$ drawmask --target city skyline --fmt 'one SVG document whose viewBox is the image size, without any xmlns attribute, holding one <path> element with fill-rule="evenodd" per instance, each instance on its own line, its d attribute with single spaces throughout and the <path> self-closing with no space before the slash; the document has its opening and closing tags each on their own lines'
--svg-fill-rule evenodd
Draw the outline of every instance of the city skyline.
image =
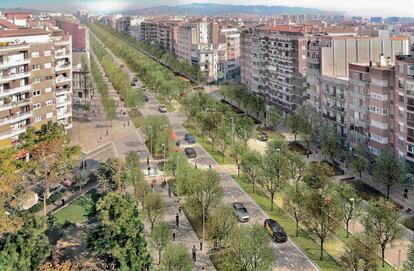
<svg viewBox="0 0 414 271">
<path fill-rule="evenodd" d="M 344 2 L 325 0 L 318 1 L 317 5 L 310 4 L 309 1 L 303 0 L 259 0 L 255 1 L 249 0 L 177 0 L 174 5 L 197 3 L 231 4 L 240 5 L 265 5 L 274 6 L 278 5 L 304 7 L 309 8 L 319 8 L 325 10 L 344 12 L 347 15 L 378 16 L 414 16 L 414 10 L 405 8 L 407 5 L 414 4 L 414 0 L 402 0 L 393 1 L 392 4 L 388 1 L 376 1 L 374 8 L 371 1 L 360 1 L 352 0 Z M 13 0 L 15 1 L 0 0 L 0 7 L 5 8 L 15 8 L 19 7 L 40 9 L 44 9 L 52 11 L 56 11 L 75 12 L 76 10 L 83 9 L 94 11 L 99 13 L 112 12 L 121 12 L 124 10 L 151 7 L 162 5 L 171 5 L 171 2 L 167 0 L 156 0 L 152 1 L 146 0 L 128 0 L 124 1 L 116 0 L 101 1 L 93 0 L 80 1 L 78 0 L 58 1 L 51 3 L 45 0 Z"/>
</svg>

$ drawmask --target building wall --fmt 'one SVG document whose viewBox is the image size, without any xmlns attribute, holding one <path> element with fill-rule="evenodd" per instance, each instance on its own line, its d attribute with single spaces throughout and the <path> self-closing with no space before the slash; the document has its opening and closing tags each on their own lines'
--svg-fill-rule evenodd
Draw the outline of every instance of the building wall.
<svg viewBox="0 0 414 271">
<path fill-rule="evenodd" d="M 86 31 L 87 31 L 85 27 L 81 27 L 78 23 L 56 20 L 56 25 L 62 29 L 63 30 L 69 33 L 72 37 L 73 44 L 72 46 L 75 51 L 86 51 L 87 47 L 87 35 Z"/>
</svg>

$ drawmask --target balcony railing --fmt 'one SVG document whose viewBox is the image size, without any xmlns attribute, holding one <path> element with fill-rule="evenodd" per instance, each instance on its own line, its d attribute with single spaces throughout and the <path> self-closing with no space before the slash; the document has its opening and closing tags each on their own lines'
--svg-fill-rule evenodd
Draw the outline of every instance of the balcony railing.
<svg viewBox="0 0 414 271">
<path fill-rule="evenodd" d="M 0 119 L 0 123 L 5 123 L 16 122 L 27 118 L 31 116 L 31 112 L 30 111 L 26 111 L 28 112 L 25 112 L 18 114 L 5 118 Z"/>
<path fill-rule="evenodd" d="M 0 82 L 6 82 L 23 78 L 28 77 L 30 76 L 30 72 L 27 71 L 27 72 L 18 73 L 6 75 L 0 75 Z"/>
<path fill-rule="evenodd" d="M 1 96 L 10 95 L 14 95 L 12 94 L 23 92 L 30 91 L 31 87 L 31 85 L 27 85 L 23 86 L 14 88 L 0 90 L 0 98 Z"/>
<path fill-rule="evenodd" d="M 0 69 L 4 69 L 15 66 L 27 64 L 31 61 L 27 58 L 23 58 L 25 59 L 20 59 L 12 61 L 0 62 Z"/>
<path fill-rule="evenodd" d="M 71 77 L 65 77 L 61 76 L 63 77 L 56 77 L 56 83 L 62 83 L 60 82 L 70 81 L 71 79 Z"/>
<path fill-rule="evenodd" d="M 30 98 L 26 98 L 28 99 L 24 99 L 17 101 L 13 102 L 0 105 L 0 108 L 6 108 L 10 107 L 12 108 L 18 106 L 20 106 L 30 103 Z"/>
</svg>

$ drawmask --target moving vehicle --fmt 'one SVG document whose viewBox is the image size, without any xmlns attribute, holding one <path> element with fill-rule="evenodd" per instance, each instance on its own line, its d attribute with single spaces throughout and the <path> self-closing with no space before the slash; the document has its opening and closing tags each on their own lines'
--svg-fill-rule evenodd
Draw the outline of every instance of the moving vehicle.
<svg viewBox="0 0 414 271">
<path fill-rule="evenodd" d="M 196 150 L 195 152 L 194 148 L 185 148 L 184 151 L 185 155 L 189 158 L 195 158 L 197 157 Z"/>
<path fill-rule="evenodd" d="M 190 134 L 185 134 L 184 138 L 185 140 L 186 141 L 190 144 L 194 144 L 196 143 L 196 139 L 194 135 Z"/>
<path fill-rule="evenodd" d="M 249 220 L 249 214 L 246 208 L 242 203 L 236 202 L 232 204 L 234 212 L 235 215 L 240 222 L 248 222 Z"/>
<path fill-rule="evenodd" d="M 283 227 L 274 220 L 272 219 L 266 219 L 264 222 L 264 227 L 265 229 L 275 242 L 282 243 L 287 241 L 287 235 L 284 230 Z"/>
<path fill-rule="evenodd" d="M 159 112 L 163 113 L 167 113 L 168 112 L 166 106 L 164 105 L 159 105 L 159 109 L 158 107 L 159 111 Z"/>
<path fill-rule="evenodd" d="M 269 137 L 266 133 L 262 132 L 257 132 L 256 137 L 261 141 L 265 142 L 269 140 Z"/>
</svg>

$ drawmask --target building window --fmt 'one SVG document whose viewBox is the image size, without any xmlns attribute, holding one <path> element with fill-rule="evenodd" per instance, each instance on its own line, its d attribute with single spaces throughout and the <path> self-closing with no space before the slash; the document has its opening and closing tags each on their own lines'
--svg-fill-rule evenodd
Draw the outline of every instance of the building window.
<svg viewBox="0 0 414 271">
<path fill-rule="evenodd" d="M 31 55 L 32 58 L 36 58 L 39 57 L 39 52 L 32 52 Z"/>
<path fill-rule="evenodd" d="M 398 95 L 399 102 L 404 102 L 404 96 L 402 95 Z"/>
<path fill-rule="evenodd" d="M 52 100 L 48 100 L 45 102 L 46 106 L 54 104 L 53 103 L 53 101 Z"/>
<path fill-rule="evenodd" d="M 387 144 L 388 142 L 388 138 L 379 136 L 375 134 L 371 133 L 370 137 L 372 140 L 382 144 Z"/>
<path fill-rule="evenodd" d="M 52 64 L 51 66 L 51 63 L 45 63 L 44 66 L 45 69 L 51 68 Z"/>
<path fill-rule="evenodd" d="M 32 64 L 32 69 L 33 71 L 40 70 L 40 65 L 38 64 L 34 64 L 33 66 Z"/>
<path fill-rule="evenodd" d="M 41 106 L 41 104 L 39 103 L 37 103 L 33 105 L 33 109 L 39 109 Z"/>
<path fill-rule="evenodd" d="M 53 117 L 53 112 L 48 112 L 46 115 L 47 120 L 48 119 Z"/>
<path fill-rule="evenodd" d="M 35 116 L 34 121 L 34 122 L 38 122 L 42 120 L 42 118 L 40 114 L 39 116 Z"/>
<path fill-rule="evenodd" d="M 34 98 L 35 96 L 39 96 L 41 93 L 41 91 L 39 90 L 35 90 L 34 92 L 33 90 L 33 94 Z"/>
<path fill-rule="evenodd" d="M 52 87 L 49 87 L 45 88 L 45 93 L 53 92 L 52 91 Z"/>
<path fill-rule="evenodd" d="M 47 50 L 45 51 L 44 52 L 44 56 L 51 56 L 51 50 Z"/>
<path fill-rule="evenodd" d="M 40 83 L 41 82 L 41 78 L 39 77 L 37 77 L 33 79 L 34 83 Z"/>
<path fill-rule="evenodd" d="M 45 80 L 52 80 L 52 76 L 47 76 L 46 75 Z"/>
<path fill-rule="evenodd" d="M 368 147 L 371 153 L 377 156 L 379 156 L 380 152 L 379 149 L 375 148 L 371 146 Z"/>
</svg>

